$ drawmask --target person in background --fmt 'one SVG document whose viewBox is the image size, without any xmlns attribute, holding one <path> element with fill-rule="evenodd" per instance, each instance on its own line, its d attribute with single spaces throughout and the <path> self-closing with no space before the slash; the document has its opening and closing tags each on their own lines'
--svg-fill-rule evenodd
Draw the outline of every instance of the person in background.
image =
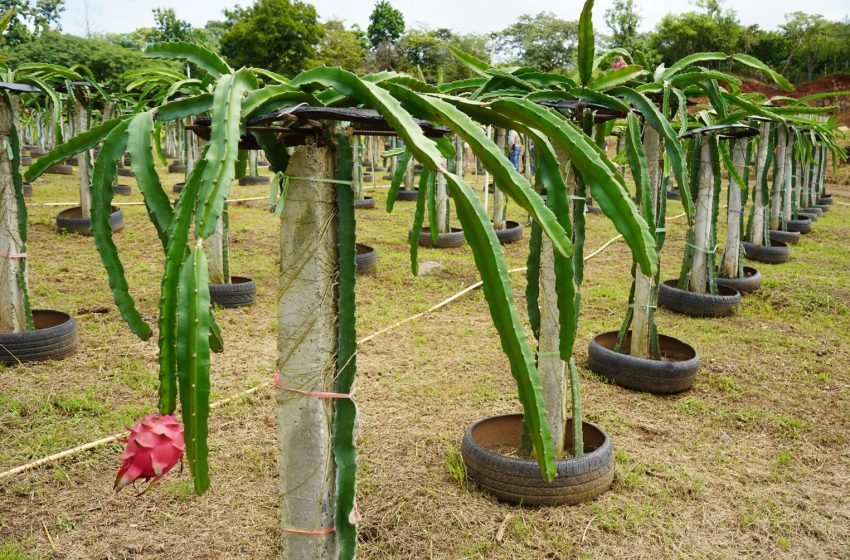
<svg viewBox="0 0 850 560">
<path fill-rule="evenodd" d="M 509 130 L 508 135 L 509 159 L 517 171 L 519 170 L 520 155 L 522 151 L 522 143 L 519 134 L 514 130 Z"/>
</svg>

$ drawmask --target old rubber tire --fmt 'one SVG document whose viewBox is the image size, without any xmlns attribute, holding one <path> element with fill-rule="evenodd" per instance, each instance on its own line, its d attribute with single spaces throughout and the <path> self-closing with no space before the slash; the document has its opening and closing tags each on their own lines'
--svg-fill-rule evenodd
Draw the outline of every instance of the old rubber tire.
<svg viewBox="0 0 850 560">
<path fill-rule="evenodd" d="M 672 311 L 694 317 L 724 317 L 733 314 L 739 306 L 741 297 L 740 293 L 729 287 L 718 285 L 718 294 L 700 293 L 679 289 L 676 285 L 678 280 L 672 279 L 659 285 L 658 300 L 659 305 Z"/>
<path fill-rule="evenodd" d="M 132 177 L 134 176 L 132 170 L 129 168 L 123 167 L 121 167 L 117 169 L 117 174 L 118 176 L 127 177 Z"/>
<path fill-rule="evenodd" d="M 677 189 L 672 189 L 667 192 L 667 199 L 672 200 L 681 200 L 681 194 L 679 190 Z"/>
<path fill-rule="evenodd" d="M 28 198 L 32 196 L 33 190 L 33 186 L 29 183 L 22 183 L 22 187 L 23 195 Z"/>
<path fill-rule="evenodd" d="M 755 292 L 760 288 L 761 280 L 761 276 L 758 270 L 753 267 L 743 266 L 744 278 L 723 278 L 717 275 L 716 280 L 717 284 L 732 288 L 743 294 Z"/>
<path fill-rule="evenodd" d="M 0 363 L 7 365 L 14 365 L 20 362 L 28 362 L 63 359 L 74 354 L 78 348 L 79 336 L 75 319 L 66 313 L 58 311 L 37 309 L 32 311 L 35 330 L 18 333 L 0 333 Z"/>
<path fill-rule="evenodd" d="M 173 163 L 168 166 L 168 172 L 171 173 L 185 173 L 186 171 L 186 166 L 178 163 Z"/>
<path fill-rule="evenodd" d="M 502 245 L 514 243 L 520 241 L 523 236 L 523 226 L 517 222 L 509 220 L 505 222 L 506 228 L 496 230 L 497 237 Z"/>
<path fill-rule="evenodd" d="M 20 156 L 20 165 L 23 166 L 30 166 L 32 163 L 32 157 L 27 155 L 24 155 Z"/>
<path fill-rule="evenodd" d="M 822 215 L 823 211 L 822 209 L 815 206 L 811 207 L 803 208 L 801 208 L 798 213 L 813 214 L 819 217 Z"/>
<path fill-rule="evenodd" d="M 832 195 L 826 195 L 826 196 L 818 198 L 817 203 L 819 206 L 822 205 L 830 205 L 833 203 L 833 199 Z"/>
<path fill-rule="evenodd" d="M 372 274 L 377 270 L 378 256 L 377 251 L 372 247 L 360 243 L 356 243 L 355 266 L 356 273 L 359 275 L 367 275 Z"/>
<path fill-rule="evenodd" d="M 612 331 L 598 335 L 591 340 L 588 347 L 588 366 L 590 370 L 612 381 L 622 387 L 638 391 L 660 394 L 678 393 L 690 389 L 695 381 L 700 362 L 699 356 L 693 347 L 672 337 L 659 335 L 659 344 L 662 360 L 634 357 L 627 353 L 614 351 L 619 331 Z M 625 336 L 621 350 L 629 351 L 631 339 L 631 330 Z"/>
<path fill-rule="evenodd" d="M 91 223 L 91 218 L 81 218 L 81 208 L 77 206 L 62 211 L 57 216 L 57 230 L 61 233 L 77 233 L 86 236 L 92 236 Z M 123 217 L 123 212 L 119 208 L 112 206 L 112 212 L 109 219 L 109 223 L 114 233 L 124 228 Z"/>
<path fill-rule="evenodd" d="M 599 427 L 586 422 L 582 424 L 585 452 L 580 458 L 568 458 L 556 461 L 557 476 L 550 482 L 545 482 L 541 477 L 536 460 L 503 455 L 499 453 L 501 449 L 518 447 L 522 428 L 522 415 L 514 414 L 488 418 L 470 426 L 465 433 L 461 445 L 461 453 L 469 476 L 479 487 L 497 498 L 510 503 L 531 506 L 573 505 L 588 501 L 600 495 L 609 489 L 614 477 L 614 450 L 610 439 Z M 571 421 L 567 421 L 567 450 L 572 446 Z"/>
<path fill-rule="evenodd" d="M 133 192 L 131 186 L 127 185 L 120 184 L 112 185 L 112 190 L 114 194 L 123 195 L 129 195 Z"/>
<path fill-rule="evenodd" d="M 73 167 L 77 167 L 79 166 L 79 162 L 78 157 L 75 156 L 68 158 L 65 161 L 66 164 L 71 166 Z"/>
<path fill-rule="evenodd" d="M 396 194 L 396 201 L 416 201 L 418 195 L 418 191 L 409 191 L 400 189 Z"/>
<path fill-rule="evenodd" d="M 34 150 L 30 150 L 30 154 L 29 155 L 33 158 L 37 159 L 44 156 L 47 153 L 37 149 L 32 149 Z"/>
<path fill-rule="evenodd" d="M 376 207 L 375 201 L 373 197 L 365 197 L 359 200 L 354 199 L 354 207 L 358 209 L 372 209 Z"/>
<path fill-rule="evenodd" d="M 463 230 L 459 228 L 451 228 L 451 232 L 438 234 L 438 239 L 436 244 L 432 239 L 429 227 L 423 227 L 420 234 L 418 243 L 420 247 L 435 248 L 455 248 L 463 246 L 465 242 Z"/>
<path fill-rule="evenodd" d="M 373 174 L 369 173 L 364 173 L 360 179 L 364 182 L 372 182 L 374 177 Z"/>
<path fill-rule="evenodd" d="M 73 170 L 72 166 L 65 164 L 55 164 L 48 167 L 44 172 L 50 174 L 65 175 L 73 175 Z"/>
<path fill-rule="evenodd" d="M 790 257 L 790 249 L 786 243 L 778 242 L 774 243 L 772 242 L 770 247 L 761 245 L 757 245 L 747 242 L 743 242 L 745 257 L 750 260 L 768 264 L 781 264 L 787 262 Z"/>
<path fill-rule="evenodd" d="M 771 244 L 779 242 L 789 245 L 798 245 L 800 241 L 801 233 L 796 231 L 791 231 L 771 230 L 769 232 Z"/>
<path fill-rule="evenodd" d="M 256 299 L 256 284 L 253 279 L 237 276 L 231 276 L 231 284 L 209 284 L 210 298 L 212 302 L 224 308 L 233 308 L 249 306 L 253 305 Z"/>
<path fill-rule="evenodd" d="M 818 214 L 814 213 L 806 212 L 802 210 L 798 212 L 798 218 L 802 219 L 803 218 L 808 218 L 811 222 L 813 224 L 818 220 L 819 216 Z"/>
<path fill-rule="evenodd" d="M 182 183 L 178 183 L 173 186 L 172 191 L 175 193 L 180 193 L 183 189 L 185 185 L 185 183 L 181 182 Z"/>
<path fill-rule="evenodd" d="M 812 227 L 812 220 L 806 217 L 801 217 L 798 219 L 794 219 L 786 221 L 786 226 L 789 232 L 797 232 L 801 234 L 806 234 L 810 232 Z"/>
<path fill-rule="evenodd" d="M 270 182 L 270 178 L 266 176 L 245 176 L 238 179 L 238 184 L 241 186 L 250 186 L 263 184 L 267 184 Z"/>
<path fill-rule="evenodd" d="M 816 203 L 815 208 L 820 210 L 821 211 L 821 215 L 829 211 L 829 205 L 827 204 L 817 204 Z"/>
<path fill-rule="evenodd" d="M 591 214 L 602 214 L 602 209 L 597 206 L 589 205 L 585 205 L 586 213 Z"/>
</svg>

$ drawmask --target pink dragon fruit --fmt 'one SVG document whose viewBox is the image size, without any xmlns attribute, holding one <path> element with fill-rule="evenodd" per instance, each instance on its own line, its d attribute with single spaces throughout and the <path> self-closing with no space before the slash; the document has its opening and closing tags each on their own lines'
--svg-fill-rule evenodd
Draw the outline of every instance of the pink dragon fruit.
<svg viewBox="0 0 850 560">
<path fill-rule="evenodd" d="M 174 416 L 152 414 L 144 417 L 130 429 L 130 435 L 125 441 L 127 445 L 121 456 L 123 463 L 117 475 L 114 487 L 116 492 L 140 478 L 153 479 L 151 484 L 156 482 L 176 465 L 181 459 L 185 449 L 183 427 Z"/>
<path fill-rule="evenodd" d="M 627 64 L 623 58 L 621 57 L 620 57 L 611 65 L 612 69 L 618 69 L 627 66 Z"/>
</svg>

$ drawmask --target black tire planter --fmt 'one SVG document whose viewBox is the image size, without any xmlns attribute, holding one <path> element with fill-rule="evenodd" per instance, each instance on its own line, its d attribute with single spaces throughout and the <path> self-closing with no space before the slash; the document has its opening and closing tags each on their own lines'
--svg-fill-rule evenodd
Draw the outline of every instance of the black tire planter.
<svg viewBox="0 0 850 560">
<path fill-rule="evenodd" d="M 254 304 L 256 299 L 256 285 L 255 281 L 249 278 L 237 276 L 231 276 L 231 284 L 209 284 L 210 298 L 212 302 L 224 308 L 234 308 L 250 306 Z"/>
<path fill-rule="evenodd" d="M 28 198 L 32 196 L 33 190 L 33 186 L 29 183 L 22 183 L 22 189 L 24 197 Z"/>
<path fill-rule="evenodd" d="M 126 166 L 130 166 L 131 164 L 131 158 L 128 156 L 124 156 L 123 159 L 123 165 Z"/>
<path fill-rule="evenodd" d="M 585 454 L 577 458 L 568 458 L 556 461 L 557 477 L 551 482 L 546 482 L 541 478 L 536 460 L 503 455 L 500 450 L 518 448 L 522 429 L 522 416 L 517 414 L 487 418 L 470 426 L 465 433 L 461 445 L 461 452 L 469 477 L 483 490 L 501 500 L 514 504 L 532 506 L 574 505 L 591 500 L 607 491 L 613 482 L 614 474 L 614 451 L 610 438 L 598 427 L 585 421 L 582 426 Z M 567 449 L 571 449 L 571 421 L 567 421 Z"/>
<path fill-rule="evenodd" d="M 361 180 L 364 182 L 372 182 L 374 177 L 373 178 L 373 174 L 369 173 L 364 173 L 362 176 Z"/>
<path fill-rule="evenodd" d="M 120 184 L 112 185 L 112 190 L 114 194 L 123 195 L 129 195 L 133 192 L 131 186 L 127 185 Z"/>
<path fill-rule="evenodd" d="M 793 231 L 770 230 L 770 236 L 771 244 L 779 242 L 789 245 L 798 245 L 801 237 L 801 232 Z"/>
<path fill-rule="evenodd" d="M 412 190 L 413 191 L 404 190 L 400 189 L 396 194 L 396 201 L 416 201 L 418 196 L 418 191 Z"/>
<path fill-rule="evenodd" d="M 744 278 L 724 278 L 717 276 L 716 280 L 717 284 L 729 287 L 736 290 L 742 294 L 755 292 L 759 289 L 761 282 L 761 276 L 758 270 L 753 267 L 744 266 Z"/>
<path fill-rule="evenodd" d="M 599 207 L 591 205 L 587 205 L 585 206 L 587 214 L 602 214 L 602 210 Z"/>
<path fill-rule="evenodd" d="M 667 199 L 674 200 L 681 200 L 681 194 L 679 190 L 677 189 L 673 189 L 675 190 L 669 190 L 667 193 Z"/>
<path fill-rule="evenodd" d="M 798 219 L 794 219 L 786 221 L 786 225 L 788 232 L 796 232 L 802 234 L 806 234 L 810 232 L 812 228 L 812 220 L 806 217 L 801 217 Z"/>
<path fill-rule="evenodd" d="M 676 285 L 678 281 L 674 279 L 666 281 L 659 285 L 658 300 L 659 305 L 671 311 L 694 317 L 723 317 L 731 315 L 738 309 L 742 295 L 734 289 L 718 284 L 718 294 L 702 293 L 679 289 Z"/>
<path fill-rule="evenodd" d="M 266 176 L 245 176 L 238 179 L 238 184 L 241 186 L 250 186 L 263 184 L 267 184 L 270 182 L 270 178 Z"/>
<path fill-rule="evenodd" d="M 438 239 L 436 244 L 432 239 L 429 227 L 423 227 L 419 236 L 418 244 L 420 247 L 433 248 L 455 248 L 463 246 L 465 242 L 463 230 L 459 228 L 451 228 L 450 233 L 442 233 L 438 234 Z"/>
<path fill-rule="evenodd" d="M 377 251 L 373 247 L 358 243 L 356 243 L 355 266 L 356 275 L 369 275 L 374 273 L 377 269 L 378 257 Z"/>
<path fill-rule="evenodd" d="M 822 216 L 823 211 L 822 209 L 815 206 L 811 207 L 809 207 L 800 209 L 799 212 L 801 213 L 810 214 L 814 214 L 818 217 Z"/>
<path fill-rule="evenodd" d="M 182 183 L 178 183 L 173 186 L 172 191 L 175 193 L 180 193 L 183 189 L 185 185 L 185 183 L 180 182 Z"/>
<path fill-rule="evenodd" d="M 354 199 L 354 207 L 358 209 L 372 209 L 376 207 L 375 201 L 373 197 L 365 197 L 359 200 Z"/>
<path fill-rule="evenodd" d="M 390 182 L 393 178 L 393 176 L 391 175 L 383 175 L 382 178 L 382 180 L 390 180 Z"/>
<path fill-rule="evenodd" d="M 23 166 L 30 166 L 32 163 L 32 157 L 27 155 L 22 155 L 24 156 L 20 156 L 20 165 Z"/>
<path fill-rule="evenodd" d="M 33 158 L 39 158 L 44 156 L 48 152 L 45 152 L 36 149 L 30 150 L 29 155 Z"/>
<path fill-rule="evenodd" d="M 118 176 L 127 177 L 132 177 L 134 176 L 132 170 L 129 168 L 121 167 L 117 169 L 117 174 Z"/>
<path fill-rule="evenodd" d="M 509 244 L 517 242 L 521 240 L 523 236 L 523 226 L 519 223 L 508 219 L 505 223 L 505 228 L 496 230 L 496 234 L 501 244 Z"/>
<path fill-rule="evenodd" d="M 770 247 L 754 244 L 747 242 L 743 242 L 745 257 L 750 260 L 768 264 L 781 264 L 787 262 L 790 257 L 790 249 L 786 243 L 781 242 L 771 243 Z"/>
<path fill-rule="evenodd" d="M 185 173 L 186 171 L 186 166 L 181 164 L 175 163 L 173 163 L 168 166 L 168 172 L 171 173 Z"/>
<path fill-rule="evenodd" d="M 817 203 L 818 206 L 823 205 L 830 205 L 833 203 L 833 199 L 832 195 L 828 195 L 823 197 L 818 198 Z"/>
<path fill-rule="evenodd" d="M 46 169 L 45 173 L 51 174 L 64 175 L 73 175 L 73 167 L 69 165 L 65 164 L 55 164 L 50 166 Z"/>
<path fill-rule="evenodd" d="M 78 206 L 65 209 L 56 216 L 58 233 L 77 233 L 86 236 L 92 236 L 91 223 L 91 218 L 81 218 L 81 208 Z M 109 223 L 114 233 L 124 228 L 123 217 L 123 212 L 118 208 L 112 205 L 112 212 L 109 219 Z"/>
<path fill-rule="evenodd" d="M 829 211 L 829 205 L 827 204 L 817 204 L 816 203 L 815 208 L 820 210 L 821 211 L 821 215 Z"/>
<path fill-rule="evenodd" d="M 66 313 L 59 311 L 34 309 L 32 313 L 35 330 L 17 333 L 0 333 L 0 363 L 7 365 L 15 365 L 21 362 L 31 362 L 51 360 L 59 360 L 73 355 L 77 350 L 79 343 L 79 336 L 75 319 Z"/>
<path fill-rule="evenodd" d="M 72 157 L 65 160 L 65 163 L 73 167 L 78 167 L 79 165 L 79 161 L 77 157 Z"/>
<path fill-rule="evenodd" d="M 812 224 L 817 221 L 819 215 L 815 213 L 812 213 L 803 211 L 799 211 L 798 214 L 798 218 L 803 219 L 801 218 L 806 218 L 810 220 Z"/>
<path fill-rule="evenodd" d="M 638 391 L 660 394 L 678 393 L 690 389 L 695 381 L 700 362 L 698 354 L 693 347 L 672 337 L 659 334 L 659 346 L 663 360 L 634 357 L 627 353 L 614 351 L 619 331 L 612 331 L 598 335 L 591 340 L 588 347 L 588 366 L 590 370 L 625 388 Z M 624 337 L 622 349 L 629 350 L 631 339 L 631 330 Z"/>
</svg>

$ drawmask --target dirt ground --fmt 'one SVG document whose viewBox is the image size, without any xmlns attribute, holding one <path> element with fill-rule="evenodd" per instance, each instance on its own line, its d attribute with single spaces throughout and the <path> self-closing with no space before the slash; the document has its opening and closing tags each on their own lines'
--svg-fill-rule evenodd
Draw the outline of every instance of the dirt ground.
<svg viewBox="0 0 850 560">
<path fill-rule="evenodd" d="M 850 557 L 850 278 L 850 186 L 835 186 L 836 203 L 781 266 L 761 265 L 763 290 L 745 298 L 740 314 L 723 320 L 690 319 L 659 309 L 659 330 L 696 346 L 703 364 L 694 390 L 668 398 L 639 394 L 607 384 L 585 370 L 587 341 L 595 334 L 617 328 L 626 308 L 630 262 L 625 244 L 618 241 L 587 263 L 577 360 L 582 370 L 585 415 L 611 436 L 616 452 L 616 478 L 610 491 L 594 501 L 576 507 L 520 508 L 501 504 L 456 474 L 460 438 L 470 422 L 519 409 L 514 387 L 480 291 L 474 291 L 446 307 L 365 343 L 359 348 L 357 394 L 361 413 L 359 459 L 360 559 L 771 558 L 837 559 Z M 0 560 L 43 559 L 275 558 L 279 540 L 275 419 L 273 392 L 267 387 L 212 411 L 210 435 L 211 490 L 204 497 L 193 496 L 188 472 L 174 472 L 145 496 L 111 492 L 122 446 L 115 443 L 0 482 Z M 156 405 L 156 342 L 135 340 L 115 310 L 103 271 L 90 239 L 56 234 L 51 221 L 60 208 L 42 204 L 77 200 L 74 177 L 47 176 L 37 182 L 30 208 L 30 280 L 34 307 L 66 310 L 76 316 L 82 334 L 79 354 L 62 362 L 20 366 L 0 371 L 0 471 L 119 431 Z M 227 351 L 213 357 L 213 400 L 226 397 L 271 379 L 275 355 L 277 222 L 261 200 L 230 207 L 232 272 L 257 280 L 259 301 L 252 309 L 218 311 Z M 358 279 L 358 332 L 362 337 L 429 307 L 479 279 L 468 248 L 420 251 L 420 259 L 445 266 L 431 276 L 410 276 L 406 232 L 412 222 L 412 203 L 399 203 L 391 216 L 382 209 L 387 191 L 377 189 L 378 210 L 358 211 L 358 240 L 379 249 L 378 274 Z M 124 207 L 126 228 L 116 236 L 138 306 L 153 321 L 156 311 L 162 255 L 143 206 Z M 684 222 L 668 223 L 668 240 L 662 255 L 665 278 L 676 276 L 684 243 Z M 616 233 L 604 217 L 588 216 L 588 253 Z M 505 248 L 511 267 L 524 266 L 526 240 Z M 265 196 L 265 187 L 234 187 L 232 197 Z M 515 295 L 523 310 L 524 275 L 513 274 Z M 681 212 L 677 202 L 670 201 L 670 215 Z M 512 218 L 526 221 L 514 205 Z M 166 187 L 181 179 L 168 174 Z M 121 201 L 140 201 L 137 192 Z"/>
</svg>

